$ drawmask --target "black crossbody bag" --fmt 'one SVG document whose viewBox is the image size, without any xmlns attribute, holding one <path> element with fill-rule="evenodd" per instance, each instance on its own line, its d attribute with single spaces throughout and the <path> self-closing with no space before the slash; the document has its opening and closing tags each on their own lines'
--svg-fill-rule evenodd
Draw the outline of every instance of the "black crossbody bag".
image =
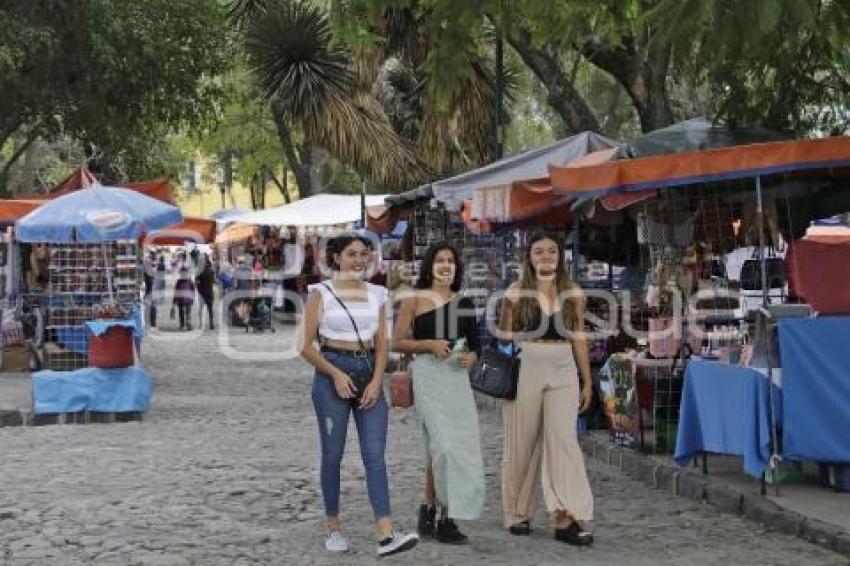
<svg viewBox="0 0 850 566">
<path fill-rule="evenodd" d="M 519 349 L 513 348 L 511 356 L 506 356 L 497 350 L 489 347 L 483 350 L 481 356 L 470 370 L 469 376 L 472 389 L 489 396 L 513 401 L 516 397 L 520 366 Z"/>
<path fill-rule="evenodd" d="M 360 335 L 358 326 L 348 308 L 328 284 L 322 283 L 322 286 L 328 290 L 347 314 L 353 326 L 360 347 L 364 355 L 368 371 L 367 375 L 363 373 L 348 374 L 353 382 L 356 390 L 353 400 L 359 400 L 362 396 L 365 389 L 372 379 L 374 370 L 371 362 L 369 359 L 368 351 Z"/>
</svg>

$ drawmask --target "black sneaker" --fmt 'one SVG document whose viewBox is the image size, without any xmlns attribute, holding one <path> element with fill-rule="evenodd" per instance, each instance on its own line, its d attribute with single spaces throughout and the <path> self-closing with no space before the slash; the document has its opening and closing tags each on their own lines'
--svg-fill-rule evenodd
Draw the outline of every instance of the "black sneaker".
<svg viewBox="0 0 850 566">
<path fill-rule="evenodd" d="M 435 538 L 439 543 L 459 545 L 467 544 L 469 541 L 467 536 L 460 532 L 454 521 L 450 519 L 444 519 L 438 522 L 435 533 Z"/>
<path fill-rule="evenodd" d="M 418 535 L 412 533 L 408 534 L 402 534 L 393 532 L 391 536 L 383 540 L 378 543 L 377 552 L 378 556 L 382 557 L 400 553 L 412 549 L 418 544 L 419 540 Z"/>
<path fill-rule="evenodd" d="M 419 509 L 418 526 L 418 534 L 424 538 L 433 538 L 435 534 L 436 522 L 436 507 L 433 505 L 422 504 Z"/>
</svg>

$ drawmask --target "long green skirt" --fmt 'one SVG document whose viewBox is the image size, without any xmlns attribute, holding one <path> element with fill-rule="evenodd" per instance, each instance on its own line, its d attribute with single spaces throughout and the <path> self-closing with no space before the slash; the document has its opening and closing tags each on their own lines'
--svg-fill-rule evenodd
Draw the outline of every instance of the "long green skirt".
<svg viewBox="0 0 850 566">
<path fill-rule="evenodd" d="M 415 406 L 423 422 L 426 456 L 433 469 L 435 488 L 438 503 L 448 509 L 448 516 L 453 519 L 466 520 L 476 519 L 481 515 L 484 503 L 484 479 L 477 411 L 468 376 L 468 370 L 459 366 L 453 354 L 447 360 L 441 360 L 430 354 L 419 354 L 411 364 Z"/>
</svg>

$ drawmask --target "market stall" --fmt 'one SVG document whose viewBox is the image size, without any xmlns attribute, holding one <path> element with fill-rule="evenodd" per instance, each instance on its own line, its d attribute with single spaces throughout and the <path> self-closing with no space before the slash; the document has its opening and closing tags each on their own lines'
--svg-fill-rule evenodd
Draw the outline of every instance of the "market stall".
<svg viewBox="0 0 850 566">
<path fill-rule="evenodd" d="M 42 311 L 46 323 L 44 336 L 39 336 L 35 343 L 41 365 L 46 370 L 33 373 L 34 408 L 41 412 L 114 411 L 116 395 L 134 399 L 135 403 L 119 405 L 125 410 L 142 411 L 147 410 L 153 381 L 137 364 L 137 351 L 142 335 L 138 240 L 146 233 L 180 223 L 183 217 L 177 208 L 132 190 L 94 185 L 53 199 L 19 220 L 15 225 L 17 240 L 33 245 L 44 259 L 46 277 L 40 290 L 33 288 L 24 300 Z"/>
<path fill-rule="evenodd" d="M 573 198 L 573 208 L 590 219 L 634 219 L 642 252 L 640 267 L 648 273 L 642 300 L 653 305 L 654 326 L 646 339 L 650 350 L 655 344 L 659 356 L 668 357 L 685 345 L 711 363 L 690 363 L 686 371 L 676 454 L 683 463 L 696 451 L 745 454 L 746 470 L 758 474 L 767 464 L 774 472 L 782 459 L 814 459 L 848 465 L 848 436 L 833 441 L 828 452 L 814 450 L 817 435 L 831 438 L 824 420 L 804 416 L 804 410 L 788 416 L 788 408 L 807 398 L 808 407 L 846 405 L 850 399 L 844 375 L 823 368 L 840 367 L 842 358 L 826 337 L 845 342 L 850 338 L 850 328 L 834 317 L 805 318 L 808 307 L 786 306 L 791 297 L 786 279 L 788 244 L 803 235 L 812 217 L 850 210 L 850 193 L 844 189 L 850 173 L 850 138 L 841 137 L 812 140 L 771 141 L 745 145 L 614 160 L 583 167 L 550 166 L 550 176 L 557 192 Z M 842 246 L 803 239 L 792 244 L 795 283 L 810 304 L 829 298 L 829 304 L 813 309 L 825 313 L 850 313 L 835 297 L 842 292 L 824 293 L 825 282 L 838 280 L 832 275 L 810 276 L 819 269 L 836 269 L 841 263 Z M 745 406 L 739 406 L 741 386 L 751 393 Z M 788 438 L 797 439 L 797 450 L 788 451 Z M 673 295 L 685 296 L 682 304 L 674 305 Z M 691 314 L 691 327 L 681 325 Z M 782 388 L 765 386 L 773 380 Z M 817 430 L 805 425 L 814 420 Z M 821 379 L 808 378 L 817 371 Z M 727 429 L 739 432 L 724 436 Z M 802 442 L 811 450 L 799 449 Z M 811 338 L 820 335 L 823 343 Z"/>
<path fill-rule="evenodd" d="M 412 261 L 420 258 L 429 244 L 439 240 L 449 240 L 461 250 L 464 264 L 482 266 L 472 277 L 467 277 L 464 286 L 482 313 L 491 292 L 505 287 L 516 277 L 528 229 L 543 226 L 552 227 L 566 238 L 572 224 L 572 213 L 567 199 L 554 193 L 548 178 L 549 164 L 567 164 L 575 159 L 600 150 L 616 148 L 619 143 L 592 132 L 584 132 L 547 145 L 517 154 L 453 177 L 436 181 L 386 199 L 388 210 L 384 216 L 409 219 L 405 260 Z"/>
<path fill-rule="evenodd" d="M 317 282 L 321 276 L 320 240 L 322 236 L 343 229 L 351 229 L 362 221 L 364 213 L 374 207 L 382 207 L 386 195 L 321 194 L 269 209 L 224 215 L 230 224 L 216 236 L 216 243 L 220 257 L 227 258 L 221 276 L 225 291 L 248 292 L 242 299 L 231 298 L 227 303 L 237 308 L 228 308 L 230 323 L 248 329 L 254 311 L 274 312 L 281 322 L 294 322 L 298 309 L 297 301 L 287 300 L 286 296 L 294 294 L 305 295 L 309 284 Z M 246 302 L 251 308 L 243 308 Z"/>
</svg>

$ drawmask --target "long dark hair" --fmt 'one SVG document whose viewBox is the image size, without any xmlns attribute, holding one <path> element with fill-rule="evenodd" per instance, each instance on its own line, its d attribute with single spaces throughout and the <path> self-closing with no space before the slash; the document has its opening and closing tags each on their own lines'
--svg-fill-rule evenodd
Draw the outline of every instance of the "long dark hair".
<svg viewBox="0 0 850 566">
<path fill-rule="evenodd" d="M 555 275 L 556 290 L 559 295 L 574 289 L 575 285 L 567 273 L 564 258 L 564 250 L 561 238 L 551 231 L 541 230 L 531 234 L 526 247 L 523 268 L 519 283 L 520 290 L 528 292 L 537 290 L 537 275 L 531 263 L 531 248 L 537 242 L 548 239 L 556 243 L 558 248 L 558 257 Z M 521 296 L 513 306 L 512 315 L 512 330 L 516 332 L 530 330 L 538 327 L 541 321 L 542 313 L 539 300 L 530 296 Z M 577 318 L 575 309 L 570 300 L 565 300 L 560 306 L 565 330 L 572 330 L 576 328 Z"/>
<path fill-rule="evenodd" d="M 453 254 L 455 265 L 455 271 L 454 278 L 450 286 L 452 291 L 457 292 L 460 290 L 463 278 L 463 268 L 461 259 L 455 247 L 447 241 L 440 241 L 430 245 L 425 254 L 421 264 L 417 281 L 414 287 L 417 289 L 430 289 L 433 284 L 433 268 L 436 256 L 440 251 L 448 250 Z"/>
</svg>

